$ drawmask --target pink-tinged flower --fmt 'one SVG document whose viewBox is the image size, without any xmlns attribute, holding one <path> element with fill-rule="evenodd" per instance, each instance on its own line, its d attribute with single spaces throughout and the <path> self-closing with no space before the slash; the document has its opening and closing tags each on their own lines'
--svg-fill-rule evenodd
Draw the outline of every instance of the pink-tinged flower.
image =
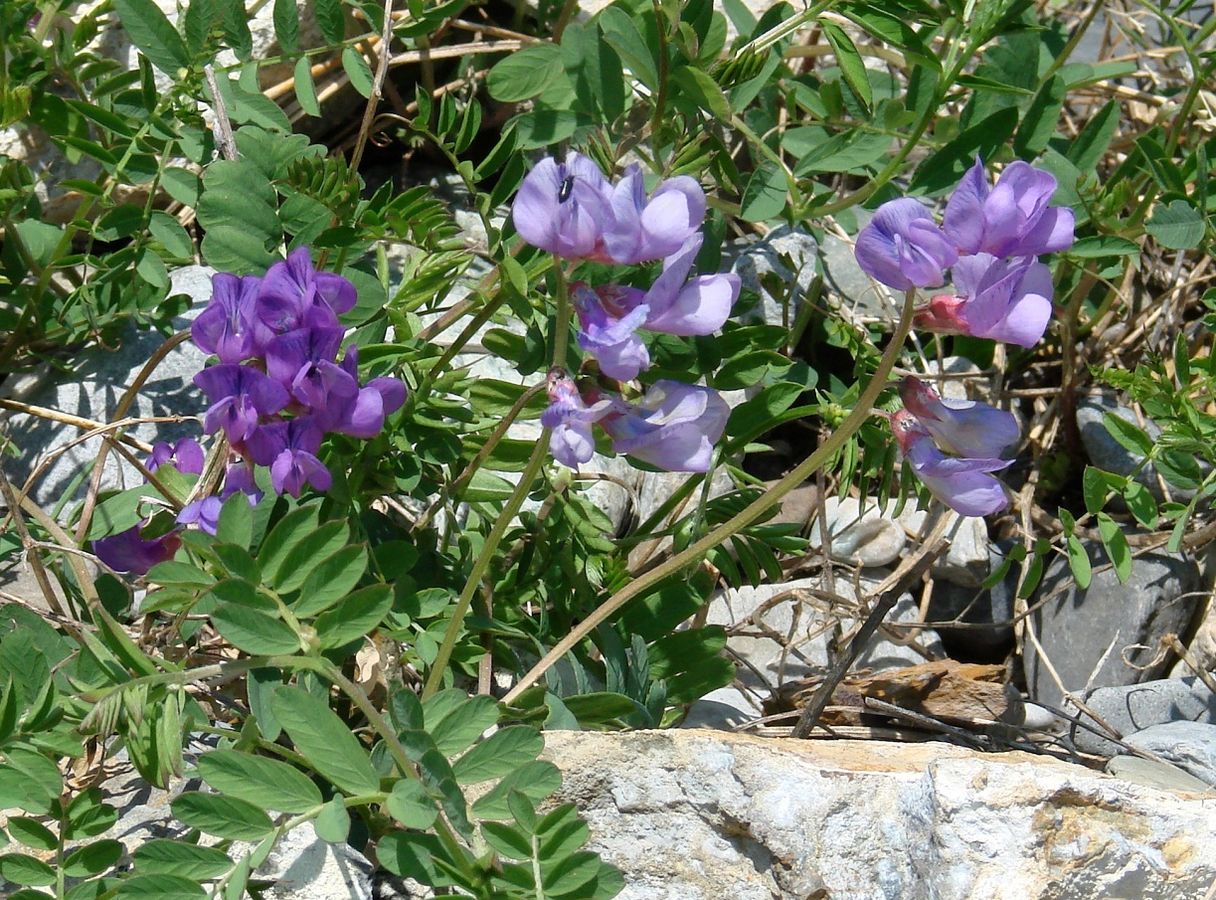
<svg viewBox="0 0 1216 900">
<path fill-rule="evenodd" d="M 1016 419 L 1012 414 L 980 402 L 942 398 L 927 384 L 910 375 L 900 381 L 899 392 L 905 409 L 915 416 L 921 426 L 930 433 L 940 447 L 955 456 L 981 458 L 1002 457 L 1018 443 L 1019 431 Z"/>
<path fill-rule="evenodd" d="M 216 354 L 221 363 L 238 363 L 259 353 L 255 336 L 256 305 L 261 279 L 255 276 L 238 277 L 227 273 L 216 273 L 212 278 L 213 292 L 208 304 L 191 325 L 191 335 L 196 345 L 205 352 Z"/>
<path fill-rule="evenodd" d="M 277 494 L 287 493 L 298 498 L 306 482 L 322 493 L 332 485 L 332 475 L 316 455 L 321 443 L 322 433 L 312 418 L 306 416 L 286 421 L 274 422 L 259 426 L 249 438 L 247 443 L 251 457 L 255 463 L 270 467 L 272 484 Z"/>
<path fill-rule="evenodd" d="M 223 501 L 218 497 L 213 496 L 193 501 L 182 508 L 176 519 L 177 523 L 183 525 L 196 524 L 199 529 L 206 533 L 214 536 L 217 532 Z"/>
<path fill-rule="evenodd" d="M 551 158 L 542 159 L 525 177 L 513 203 L 512 218 L 517 232 L 527 243 L 565 258 L 604 258 L 603 236 L 605 228 L 611 219 L 611 187 L 599 168 L 586 156 L 571 151 L 563 164 Z"/>
<path fill-rule="evenodd" d="M 989 473 L 1002 470 L 1012 464 L 1012 460 L 989 457 L 961 457 L 947 455 L 935 442 L 934 436 L 914 413 L 905 409 L 891 415 L 891 427 L 903 457 L 916 475 L 938 499 L 963 516 L 985 516 L 1007 508 L 1008 500 L 1003 485 Z"/>
<path fill-rule="evenodd" d="M 648 291 L 619 285 L 609 285 L 593 289 L 581 284 L 574 285 L 574 303 L 580 319 L 579 345 L 597 359 L 603 372 L 610 377 L 622 381 L 631 380 L 650 365 L 648 349 L 635 332 L 639 328 L 683 336 L 708 335 L 722 327 L 739 293 L 742 281 L 735 274 L 718 274 L 687 278 L 702 242 L 701 234 L 693 234 L 678 253 L 666 258 L 662 272 Z"/>
<path fill-rule="evenodd" d="M 588 462 L 594 454 L 595 444 L 591 426 L 610 412 L 615 402 L 609 398 L 598 399 L 588 407 L 573 380 L 563 370 L 555 369 L 548 372 L 547 387 L 550 404 L 541 415 L 542 426 L 550 430 L 550 450 L 556 460 L 567 467 L 577 470 L 579 464 Z"/>
<path fill-rule="evenodd" d="M 707 472 L 710 464 L 714 446 L 721 437 L 730 414 L 730 408 L 717 392 L 712 389 L 660 379 L 651 386 L 638 404 L 615 403 L 609 414 L 600 418 L 600 425 L 614 440 L 613 449 L 668 471 Z"/>
<path fill-rule="evenodd" d="M 609 258 L 617 264 L 632 264 L 668 257 L 678 252 L 703 223 L 706 212 L 706 198 L 700 185 L 690 176 L 678 176 L 662 181 L 648 200 L 640 166 L 633 163 L 613 188 L 611 196 L 611 218 L 604 231 L 603 240 Z"/>
<path fill-rule="evenodd" d="M 990 188 L 982 161 L 977 157 L 975 164 L 964 176 L 948 201 L 944 216 L 943 230 L 963 254 L 989 253 L 995 256 L 1032 256 L 1066 249 L 1073 244 L 1075 219 L 1071 209 L 1047 206 L 1057 186 L 1056 180 L 1050 173 L 1036 169 L 1020 160 L 1005 167 L 995 186 Z"/>
<path fill-rule="evenodd" d="M 1042 337 L 1051 318 L 1052 277 L 1047 267 L 1030 257 L 1014 260 L 1000 260 L 986 252 L 960 258 L 952 270 L 954 293 L 933 296 L 925 308 L 918 311 L 914 323 L 916 327 L 941 333 L 964 334 L 1032 348 Z"/>
<path fill-rule="evenodd" d="M 944 281 L 946 271 L 959 257 L 954 247 L 936 224 L 927 208 L 916 199 L 902 198 L 883 203 L 858 235 L 855 246 L 855 256 L 862 270 L 881 283 L 897 290 L 940 286 Z"/>
<path fill-rule="evenodd" d="M 144 539 L 140 533 L 146 522 L 114 535 L 92 542 L 93 552 L 102 562 L 114 571 L 144 576 L 155 564 L 172 559 L 181 545 L 181 540 L 177 533 L 172 531 L 153 539 Z"/>
<path fill-rule="evenodd" d="M 192 438 L 183 438 L 171 445 L 165 441 L 155 443 L 146 463 L 147 470 L 154 472 L 163 465 L 173 464 L 180 473 L 201 475 L 205 461 L 205 454 L 200 444 Z"/>
<path fill-rule="evenodd" d="M 270 334 L 260 336 L 263 344 L 273 335 L 279 335 L 302 327 L 317 326 L 337 326 L 337 316 L 353 308 L 358 299 L 356 289 L 350 281 L 336 274 L 316 271 L 313 266 L 308 248 L 301 247 L 290 253 L 286 260 L 273 264 L 264 277 L 256 300 L 256 315 L 259 322 Z"/>
<path fill-rule="evenodd" d="M 222 364 L 209 367 L 194 376 L 194 382 L 205 394 L 212 403 L 205 416 L 205 431 L 210 434 L 222 428 L 230 443 L 236 444 L 248 438 L 257 427 L 260 417 L 275 414 L 288 405 L 290 397 L 286 389 L 272 378 L 250 367 L 234 364 Z"/>
</svg>

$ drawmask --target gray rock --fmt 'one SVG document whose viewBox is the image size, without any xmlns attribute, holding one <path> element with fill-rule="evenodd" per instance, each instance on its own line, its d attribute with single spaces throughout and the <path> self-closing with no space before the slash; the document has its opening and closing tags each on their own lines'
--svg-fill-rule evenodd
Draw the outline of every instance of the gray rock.
<svg viewBox="0 0 1216 900">
<path fill-rule="evenodd" d="M 165 340 L 161 333 L 129 326 L 117 348 L 91 347 L 72 355 L 69 372 L 47 369 L 40 376 L 20 378 L 11 388 L 11 396 L 19 401 L 98 422 L 109 422 L 123 394 Z M 147 379 L 126 416 L 200 416 L 206 409 L 205 399 L 191 380 L 203 367 L 208 356 L 187 340 L 170 351 Z M 37 416 L 13 412 L 4 419 L 10 437 L 22 452 L 18 458 L 5 462 L 7 475 L 21 485 L 45 457 L 67 445 L 83 433 L 81 429 Z M 29 492 L 36 503 L 48 509 L 64 498 L 83 496 L 88 472 L 96 458 L 101 439 L 93 438 L 68 449 L 57 457 Z M 189 265 L 170 273 L 170 294 L 187 294 L 193 302 L 185 315 L 174 320 L 174 330 L 185 330 L 210 299 L 213 268 Z M 148 443 L 202 434 L 198 422 L 144 423 L 128 429 L 128 433 Z M 103 487 L 129 487 L 143 482 L 139 472 L 112 450 L 106 457 Z"/>
<path fill-rule="evenodd" d="M 735 687 L 729 686 L 714 690 L 690 705 L 688 712 L 678 727 L 689 728 L 707 728 L 723 730 L 731 730 L 762 715 L 762 711 L 746 694 Z"/>
<path fill-rule="evenodd" d="M 948 549 L 934 564 L 931 571 L 934 578 L 965 587 L 978 588 L 991 572 L 990 543 L 985 519 L 978 517 L 963 517 L 950 510 L 944 512 L 948 519 L 945 534 L 950 543 Z M 936 518 L 930 523 L 927 511 L 913 508 L 909 503 L 896 520 L 913 540 L 931 533 L 937 522 Z"/>
<path fill-rule="evenodd" d="M 943 358 L 940 362 L 936 359 L 928 360 L 927 372 L 923 377 L 942 397 L 955 400 L 986 399 L 982 396 L 974 397 L 970 395 L 969 386 L 974 386 L 978 392 L 983 393 L 987 384 L 983 381 L 980 368 L 973 362 L 965 357 L 950 356 Z"/>
<path fill-rule="evenodd" d="M 1190 721 L 1216 725 L 1216 696 L 1197 678 L 1156 680 L 1129 686 L 1099 688 L 1085 699 L 1086 705 L 1121 735 L 1129 735 L 1156 725 L 1178 721 Z M 1111 755 L 1122 751 L 1115 744 L 1078 727 L 1073 735 L 1077 747 L 1085 752 L 1103 755 Z"/>
<path fill-rule="evenodd" d="M 1127 736 L 1125 742 L 1139 749 L 1151 752 L 1177 765 L 1207 784 L 1216 786 L 1216 725 L 1202 722 L 1186 721 L 1173 721 L 1152 726 Z"/>
<path fill-rule="evenodd" d="M 1204 602 L 1204 607 L 1200 612 L 1198 618 L 1199 623 L 1186 647 L 1192 663 L 1202 671 L 1211 672 L 1216 670 L 1216 604 L 1209 595 Z M 1173 678 L 1186 677 L 1196 674 L 1185 660 L 1179 659 L 1169 673 Z M 1211 581 L 1211 571 L 1206 574 L 1207 583 Z"/>
<path fill-rule="evenodd" d="M 980 754 L 938 742 L 904 744 L 869 741 L 792 741 L 692 729 L 626 733 L 554 732 L 546 736 L 546 756 L 562 769 L 562 785 L 552 802 L 575 802 L 591 829 L 590 847 L 623 871 L 625 886 L 619 900 L 767 900 L 774 898 L 848 898 L 852 900 L 1095 900 L 1116 897 L 1158 900 L 1202 897 L 1216 877 L 1216 807 L 1208 799 L 1145 788 L 1045 757 L 1020 753 Z"/>
<path fill-rule="evenodd" d="M 900 558 L 907 540 L 903 528 L 891 519 L 885 518 L 874 500 L 865 500 L 864 505 L 856 498 L 829 497 L 825 500 L 824 513 L 829 524 L 827 531 L 830 536 L 830 554 L 833 559 L 847 564 L 868 567 L 886 566 Z M 823 542 L 820 522 L 816 521 L 811 530 L 810 541 L 812 547 L 819 548 Z"/>
<path fill-rule="evenodd" d="M 1019 570 L 1013 564 L 1000 583 L 990 589 L 974 586 L 963 586 L 954 581 L 943 579 L 934 581 L 927 616 L 928 620 L 937 623 L 955 620 L 961 623 L 956 627 L 938 624 L 937 628 L 952 656 L 964 660 L 1002 660 L 1014 647 L 1014 632 L 1011 624 Z M 1003 547 L 989 547 L 987 566 L 990 573 L 1001 565 L 1009 545 Z M 964 519 L 982 523 L 980 519 Z"/>
<path fill-rule="evenodd" d="M 799 308 L 814 279 L 818 266 L 818 245 L 811 235 L 798 229 L 783 225 L 773 230 L 761 240 L 731 244 L 723 251 L 723 264 L 742 279 L 743 289 L 759 295 L 762 303 L 752 318 L 769 324 L 793 324 Z M 773 281 L 780 283 L 789 294 L 786 298 L 774 296 L 764 284 Z"/>
<path fill-rule="evenodd" d="M 1208 784 L 1176 766 L 1167 763 L 1135 756 L 1126 755 L 1111 758 L 1106 765 L 1106 772 L 1114 777 L 1149 787 L 1168 790 L 1195 792 L 1207 792 L 1211 790 Z"/>
<path fill-rule="evenodd" d="M 1160 427 L 1147 418 L 1142 426 L 1133 410 L 1120 404 L 1113 390 L 1094 391 L 1086 398 L 1077 402 L 1076 419 L 1082 443 L 1091 463 L 1095 466 L 1122 476 L 1129 476 L 1135 473 L 1135 480 L 1145 486 L 1159 501 L 1165 499 L 1156 468 L 1152 465 L 1141 466 L 1144 457 L 1127 450 L 1112 437 L 1104 425 L 1104 415 L 1109 412 L 1130 423 L 1142 428 L 1151 439 L 1156 440 L 1161 433 Z M 1176 488 L 1171 485 L 1169 489 L 1172 498 L 1189 501 L 1195 495 L 1195 491 Z"/>
<path fill-rule="evenodd" d="M 1128 583 L 1120 584 L 1099 543 L 1093 542 L 1086 548 L 1095 571 L 1089 589 L 1078 590 L 1066 559 L 1058 558 L 1048 565 L 1033 601 L 1039 605 L 1033 616 L 1039 640 L 1068 692 L 1080 692 L 1091 686 L 1104 687 L 1133 684 L 1162 676 L 1165 663 L 1150 664 L 1163 634 L 1183 632 L 1196 607 L 1201 578 L 1198 564 L 1188 557 L 1160 552 L 1137 556 Z M 1059 707 L 1062 693 L 1029 641 L 1023 663 L 1030 699 Z"/>
<path fill-rule="evenodd" d="M 710 601 L 707 623 L 724 625 L 728 633 L 728 648 L 747 663 L 739 667 L 738 680 L 746 686 L 765 689 L 811 675 L 831 663 L 829 650 L 839 631 L 846 634 L 857 624 L 840 607 L 854 605 L 858 599 L 850 581 L 837 577 L 832 595 L 827 592 L 822 577 L 796 579 L 785 584 L 723 589 L 715 593 Z M 906 644 L 884 639 L 877 640 L 861 654 L 854 668 L 887 669 L 911 665 L 944 655 L 939 636 L 930 629 L 908 630 Z M 887 621 L 893 624 L 917 621 L 919 611 L 910 594 L 901 595 Z M 862 579 L 862 591 L 874 588 L 875 582 Z"/>
</svg>

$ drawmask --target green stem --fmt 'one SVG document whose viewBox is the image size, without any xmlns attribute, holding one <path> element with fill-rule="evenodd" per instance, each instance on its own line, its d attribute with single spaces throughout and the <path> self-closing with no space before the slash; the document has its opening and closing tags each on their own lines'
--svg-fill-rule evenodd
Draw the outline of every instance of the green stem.
<svg viewBox="0 0 1216 900">
<path fill-rule="evenodd" d="M 548 429 L 544 429 L 538 439 L 528 463 L 514 491 L 493 525 L 480 554 L 476 559 L 457 603 L 435 660 L 432 665 L 422 693 L 424 700 L 435 694 L 442 685 L 444 674 L 473 598 L 510 523 L 517 514 L 548 453 Z"/>
<path fill-rule="evenodd" d="M 769 490 L 732 518 L 686 549 L 624 587 L 606 601 L 552 648 L 503 698 L 503 702 L 513 701 L 565 655 L 630 600 L 643 594 L 657 584 L 702 558 L 704 554 L 757 520 L 828 461 L 865 422 L 887 381 L 911 328 L 915 290 L 906 293 L 900 320 L 875 372 L 861 394 L 856 407 L 825 443 Z"/>
<path fill-rule="evenodd" d="M 552 362 L 554 367 L 565 367 L 568 347 L 570 315 L 570 308 L 566 275 L 561 264 L 554 264 L 555 281 L 556 317 L 554 332 L 554 348 Z"/>
</svg>

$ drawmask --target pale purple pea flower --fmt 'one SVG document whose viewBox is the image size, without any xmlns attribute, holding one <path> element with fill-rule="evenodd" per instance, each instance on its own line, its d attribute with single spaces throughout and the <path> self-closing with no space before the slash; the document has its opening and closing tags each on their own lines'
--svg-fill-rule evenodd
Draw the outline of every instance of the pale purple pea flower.
<svg viewBox="0 0 1216 900">
<path fill-rule="evenodd" d="M 205 455 L 200 443 L 189 437 L 180 439 L 173 445 L 166 442 L 156 442 L 146 463 L 147 470 L 154 472 L 163 465 L 172 464 L 180 473 L 201 475 L 205 461 Z"/>
<path fill-rule="evenodd" d="M 961 257 L 953 269 L 953 293 L 933 296 L 925 308 L 917 312 L 914 322 L 916 327 L 941 333 L 964 334 L 1013 344 L 1028 348 L 1034 346 L 1044 334 L 1052 313 L 1052 277 L 1047 267 L 1030 257 L 1014 260 L 1000 260 L 985 252 Z"/>
<path fill-rule="evenodd" d="M 959 258 L 956 250 L 934 221 L 928 209 L 916 199 L 902 198 L 886 202 L 878 207 L 873 217 L 858 235 L 855 246 L 855 256 L 860 267 L 875 280 L 894 289 L 907 291 L 913 288 L 935 287 L 944 283 L 946 270 Z"/>
<path fill-rule="evenodd" d="M 248 446 L 251 457 L 255 463 L 270 467 L 272 484 L 277 494 L 287 493 L 298 498 L 306 483 L 321 492 L 327 491 L 332 483 L 332 475 L 316 455 L 322 439 L 322 432 L 311 417 L 306 416 L 286 421 L 274 422 L 259 426 L 248 439 Z"/>
<path fill-rule="evenodd" d="M 610 413 L 614 406 L 614 401 L 608 398 L 598 399 L 589 407 L 580 394 L 574 381 L 563 370 L 555 369 L 549 372 L 546 386 L 551 405 L 541 414 L 542 426 L 550 430 L 550 449 L 556 461 L 577 471 L 579 464 L 589 462 L 595 451 L 595 443 L 591 425 Z"/>
<path fill-rule="evenodd" d="M 650 309 L 645 302 L 645 294 L 639 289 L 618 285 L 608 285 L 594 290 L 581 283 L 573 286 L 573 299 L 580 323 L 577 339 L 580 347 L 596 358 L 603 374 L 623 382 L 631 380 L 650 365 L 649 351 L 635 332 L 646 322 Z"/>
<path fill-rule="evenodd" d="M 1066 249 L 1073 244 L 1075 219 L 1072 210 L 1060 207 L 1048 207 L 1048 203 L 1057 186 L 1054 176 L 1018 160 L 1005 168 L 994 186 L 990 188 L 982 161 L 977 157 L 975 164 L 964 176 L 948 201 L 944 214 L 943 229 L 962 254 L 989 253 L 996 257 L 1015 256 L 1032 256 Z"/>
<path fill-rule="evenodd" d="M 730 408 L 717 392 L 711 389 L 667 380 L 655 381 L 638 404 L 617 403 L 609 414 L 600 419 L 600 425 L 614 440 L 613 449 L 668 471 L 707 472 L 711 461 L 714 446 L 721 437 L 730 414 Z"/>
<path fill-rule="evenodd" d="M 219 497 L 212 496 L 190 502 L 179 513 L 176 520 L 178 524 L 185 525 L 195 524 L 201 531 L 214 536 L 217 531 L 223 502 Z"/>
<path fill-rule="evenodd" d="M 943 398 L 927 384 L 909 375 L 900 381 L 899 392 L 905 409 L 916 417 L 921 427 L 930 433 L 938 445 L 951 454 L 962 457 L 985 458 L 1002 457 L 1016 445 L 1020 436 L 1016 418 L 1010 413 L 976 401 Z"/>
<path fill-rule="evenodd" d="M 611 187 L 599 168 L 587 156 L 571 151 L 563 163 L 551 158 L 542 159 L 525 177 L 513 203 L 512 218 L 517 232 L 527 243 L 565 258 L 607 260 L 603 240 L 604 231 L 611 219 Z"/>
<path fill-rule="evenodd" d="M 701 226 L 706 214 L 706 198 L 700 185 L 690 176 L 678 176 L 662 181 L 648 200 L 640 166 L 634 163 L 627 168 L 619 182 L 613 186 L 611 197 L 611 219 L 604 231 L 603 240 L 609 258 L 617 264 L 633 264 L 667 257 L 677 253 Z"/>
<path fill-rule="evenodd" d="M 206 395 L 212 404 L 205 414 L 205 429 L 208 434 L 222 429 L 230 442 L 235 445 L 248 438 L 257 428 L 260 417 L 275 414 L 287 406 L 291 399 L 286 389 L 272 378 L 252 368 L 236 364 L 222 364 L 206 368 L 194 376 L 194 382 Z"/>
<path fill-rule="evenodd" d="M 688 277 L 703 242 L 703 235 L 696 233 L 687 239 L 677 252 L 665 259 L 663 270 L 644 297 L 649 310 L 644 327 L 653 331 L 681 336 L 709 335 L 722 327 L 740 293 L 742 279 L 734 273 L 719 273 Z"/>
<path fill-rule="evenodd" d="M 255 276 L 238 277 L 227 273 L 216 273 L 212 278 L 212 296 L 208 304 L 191 325 L 191 335 L 196 345 L 205 352 L 216 354 L 221 363 L 238 363 L 259 353 L 255 335 L 256 305 L 261 279 Z"/>
<path fill-rule="evenodd" d="M 171 531 L 154 539 L 144 539 L 141 535 L 141 530 L 147 522 L 113 535 L 92 542 L 93 552 L 102 562 L 114 571 L 144 576 L 155 564 L 172 559 L 181 545 L 181 540 L 176 531 Z"/>
<path fill-rule="evenodd" d="M 663 270 L 648 291 L 617 285 L 608 285 L 594 290 L 580 284 L 574 285 L 574 301 L 581 325 L 578 340 L 581 347 L 596 357 L 604 374 L 621 381 L 631 380 L 650 365 L 648 350 L 634 332 L 639 328 L 682 336 L 708 335 L 721 328 L 739 294 L 742 282 L 737 275 L 725 273 L 687 278 L 702 242 L 701 234 L 693 234 L 679 251 L 665 260 Z"/>
<path fill-rule="evenodd" d="M 358 390 L 353 403 L 343 403 L 330 410 L 319 421 L 327 431 L 333 431 L 353 437 L 364 439 L 374 438 L 382 430 L 385 418 L 403 406 L 407 395 L 405 384 L 395 377 L 376 377 Z M 347 350 L 339 368 L 357 385 L 358 369 L 358 348 L 352 344 Z"/>
</svg>

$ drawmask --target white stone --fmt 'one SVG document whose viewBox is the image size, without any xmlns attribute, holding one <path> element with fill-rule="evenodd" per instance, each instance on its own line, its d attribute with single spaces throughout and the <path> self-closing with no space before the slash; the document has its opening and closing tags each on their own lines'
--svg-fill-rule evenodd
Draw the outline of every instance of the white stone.
<svg viewBox="0 0 1216 900">
<path fill-rule="evenodd" d="M 610 734 L 555 732 L 546 735 L 546 755 L 563 770 L 563 785 L 551 802 L 574 802 L 592 829 L 591 847 L 624 872 L 626 887 L 619 900 L 764 900 L 820 896 L 860 900 L 1076 900 L 1121 897 L 1154 900 L 1202 896 L 1216 878 L 1216 851 L 1208 837 L 1216 830 L 1216 805 L 1200 796 L 1144 788 L 1056 760 L 1020 753 L 980 754 L 942 743 L 901 744 L 874 742 L 771 739 L 696 730 Z"/>
<path fill-rule="evenodd" d="M 865 567 L 886 566 L 899 559 L 906 543 L 906 536 L 900 526 L 883 515 L 875 501 L 867 500 L 864 505 L 856 498 L 828 497 L 824 504 L 824 513 L 829 524 L 831 558 L 844 563 Z M 810 539 L 811 547 L 822 547 L 821 524 L 817 519 L 811 530 Z"/>
</svg>

